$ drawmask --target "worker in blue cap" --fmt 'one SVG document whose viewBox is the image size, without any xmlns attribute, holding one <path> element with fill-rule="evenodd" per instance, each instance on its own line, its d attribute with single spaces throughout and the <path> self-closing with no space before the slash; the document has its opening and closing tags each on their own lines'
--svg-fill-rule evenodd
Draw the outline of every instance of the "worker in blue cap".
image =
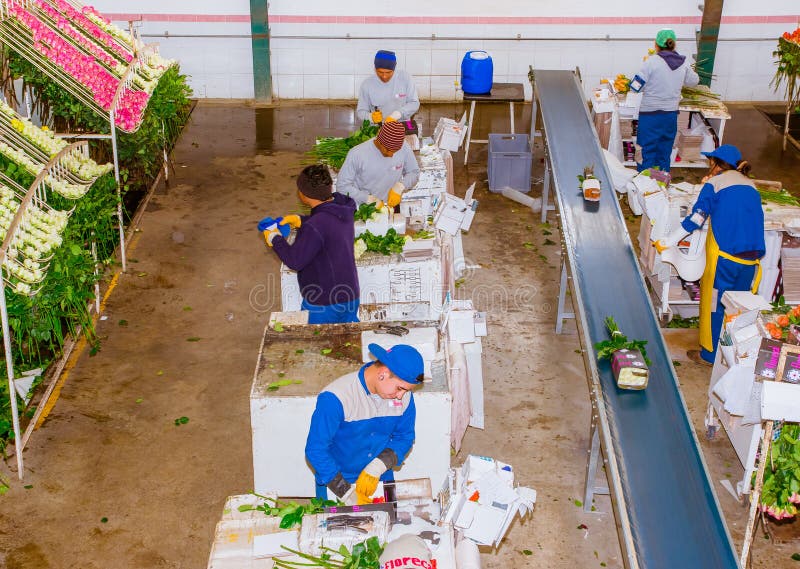
<svg viewBox="0 0 800 569">
<path fill-rule="evenodd" d="M 372 123 L 376 124 L 389 121 L 408 121 L 417 111 L 420 105 L 416 87 L 412 78 L 408 73 L 396 69 L 397 60 L 395 52 L 380 50 L 376 54 L 374 60 L 375 74 L 365 79 L 360 87 L 357 108 L 357 117 L 359 121 L 368 120 Z"/>
<path fill-rule="evenodd" d="M 399 344 L 387 349 L 373 343 L 368 346 L 369 351 L 377 360 L 364 365 L 356 372 L 342 376 L 326 387 L 318 396 L 310 427 L 305 450 L 306 457 L 315 474 L 317 498 L 336 497 L 349 503 L 354 495 L 358 504 L 370 503 L 379 481 L 394 481 L 393 469 L 404 461 L 414 442 L 416 410 L 411 390 L 423 381 L 424 365 L 422 355 L 412 346 Z"/>
<path fill-rule="evenodd" d="M 700 313 L 700 350 L 690 350 L 687 355 L 698 364 L 713 365 L 724 316 L 722 298 L 725 291 L 757 291 L 761 276 L 760 258 L 765 254 L 764 219 L 760 195 L 748 175 L 750 166 L 735 146 L 725 144 L 710 152 L 703 152 L 710 160 L 711 167 L 691 212 L 681 223 L 680 227 L 673 231 L 664 239 L 653 244 L 659 252 L 667 248 L 676 246 L 685 235 L 698 229 L 708 222 L 706 242 L 706 267 L 701 280 Z"/>
<path fill-rule="evenodd" d="M 642 162 L 637 165 L 639 172 L 654 166 L 667 173 L 670 169 L 671 154 L 677 130 L 677 122 L 682 86 L 693 86 L 699 84 L 699 77 L 685 57 L 675 52 L 676 38 L 675 32 L 670 29 L 661 29 L 655 39 L 655 55 L 647 58 L 642 68 L 630 83 L 631 90 L 643 93 L 638 118 L 637 143 L 641 148 Z"/>
</svg>

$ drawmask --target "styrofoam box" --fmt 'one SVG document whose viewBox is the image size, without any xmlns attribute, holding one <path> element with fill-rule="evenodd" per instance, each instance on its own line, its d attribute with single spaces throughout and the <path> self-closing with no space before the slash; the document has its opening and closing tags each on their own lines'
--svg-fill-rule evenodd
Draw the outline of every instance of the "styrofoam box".
<svg viewBox="0 0 800 569">
<path fill-rule="evenodd" d="M 312 413 L 315 407 L 317 394 L 340 375 L 354 371 L 353 367 L 307 351 L 303 362 L 309 366 L 307 374 L 292 373 L 292 378 L 302 380 L 302 384 L 270 391 L 266 388 L 276 377 L 265 364 L 260 363 L 255 375 L 250 396 L 251 420 L 253 442 L 254 486 L 256 494 L 274 493 L 280 496 L 310 497 L 315 495 L 315 483 L 312 471 L 306 462 L 304 451 Z M 434 488 L 441 487 L 446 477 L 450 462 L 450 430 L 452 397 L 446 385 L 436 386 L 426 381 L 414 390 L 417 436 L 413 447 L 402 466 L 394 475 L 399 479 L 430 478 Z M 340 366 L 320 373 L 321 365 Z"/>
<path fill-rule="evenodd" d="M 449 340 L 461 343 L 475 342 L 475 310 L 452 310 L 448 313 L 447 320 L 448 336 Z"/>
<path fill-rule="evenodd" d="M 265 535 L 285 531 L 279 528 L 280 518 L 264 516 L 262 512 L 257 512 L 261 516 L 248 519 L 224 519 L 219 522 L 216 527 L 214 540 L 208 563 L 207 569 L 268 569 L 273 567 L 273 560 L 268 558 L 255 559 L 253 555 L 253 543 L 257 535 Z"/>
<path fill-rule="evenodd" d="M 442 312 L 443 290 L 441 258 L 438 248 L 434 248 L 434 256 L 428 259 L 407 261 L 395 256 L 378 257 L 374 255 L 357 260 L 357 269 L 360 287 L 361 317 L 370 313 L 370 308 L 383 308 L 384 319 L 436 320 Z M 281 267 L 281 289 L 282 311 L 286 312 L 300 310 L 302 300 L 296 273 L 290 270 L 285 265 Z M 375 320 L 366 316 L 365 320 Z M 420 304 L 425 309 L 420 311 Z M 410 309 L 405 311 L 404 306 Z"/>
<path fill-rule="evenodd" d="M 475 338 L 475 342 L 463 344 L 464 351 L 467 367 L 467 373 L 469 384 L 470 393 L 471 413 L 469 425 L 475 428 L 484 429 L 484 385 L 482 363 L 482 343 L 480 338 Z"/>
<path fill-rule="evenodd" d="M 368 349 L 369 344 L 374 343 L 386 349 L 398 344 L 404 344 L 409 345 L 417 349 L 423 357 L 425 378 L 431 378 L 430 366 L 438 351 L 438 329 L 434 327 L 422 327 L 420 328 L 410 328 L 408 334 L 401 336 L 379 333 L 372 331 L 364 331 L 361 336 L 362 358 L 365 363 L 373 360 Z"/>
</svg>

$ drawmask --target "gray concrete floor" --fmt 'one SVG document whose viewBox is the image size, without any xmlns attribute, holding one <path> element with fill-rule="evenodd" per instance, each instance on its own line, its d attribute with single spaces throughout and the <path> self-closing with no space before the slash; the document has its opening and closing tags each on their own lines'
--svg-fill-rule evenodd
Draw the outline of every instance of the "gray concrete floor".
<svg viewBox="0 0 800 569">
<path fill-rule="evenodd" d="M 252 484 L 248 394 L 261 333 L 269 311 L 279 308 L 278 264 L 254 228 L 261 216 L 296 209 L 293 179 L 316 135 L 343 135 L 354 127 L 351 106 L 292 105 L 261 109 L 200 103 L 175 151 L 175 175 L 153 195 L 130 253 L 131 267 L 109 299 L 105 319 L 97 325 L 103 348 L 94 358 L 82 353 L 66 382 L 53 412 L 33 437 L 25 453 L 28 474 L 20 484 L 5 464 L 0 473 L 12 480 L 10 492 L 0 498 L 0 565 L 9 568 L 204 568 L 225 496 L 250 491 Z M 558 337 L 553 332 L 560 249 L 556 214 L 551 214 L 549 227 L 518 205 L 486 191 L 486 146 L 475 146 L 466 168 L 456 155 L 456 192 L 477 180 L 480 207 L 473 229 L 465 238 L 466 255 L 474 266 L 457 292 L 489 313 L 490 334 L 485 343 L 486 430 L 469 429 L 461 452 L 491 455 L 515 465 L 520 483 L 537 489 L 540 498 L 532 518 L 514 525 L 498 551 L 483 554 L 484 568 L 622 567 L 609 499 L 597 499 L 597 513 L 586 514 L 574 501 L 581 499 L 589 439 L 589 399 L 579 340 L 572 324 Z M 685 350 L 696 342 L 695 330 L 668 333 L 686 399 L 713 479 L 740 477 L 742 471 L 726 438 L 705 442 L 703 424 L 709 371 L 685 360 Z M 776 134 L 752 107 L 736 107 L 724 140 L 740 144 L 761 177 L 787 181 L 800 170 L 797 153 L 775 152 Z M 792 545 L 772 546 L 759 535 L 755 546 L 754 567 L 791 567 Z M 507 107 L 482 108 L 476 123 L 479 135 L 508 131 Z M 715 486 L 735 541 L 740 544 L 746 510 Z M 459 117 L 462 105 L 424 106 L 421 116 L 429 133 L 439 116 Z M 517 109 L 518 131 L 528 127 L 530 106 Z M 175 418 L 189 416 L 189 424 L 174 426 Z M 534 176 L 542 176 L 537 153 Z"/>
</svg>

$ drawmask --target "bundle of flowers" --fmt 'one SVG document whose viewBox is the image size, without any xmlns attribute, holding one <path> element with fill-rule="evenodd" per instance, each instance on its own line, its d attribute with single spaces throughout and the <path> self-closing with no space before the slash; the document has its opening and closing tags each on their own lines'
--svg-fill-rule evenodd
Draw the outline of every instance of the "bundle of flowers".
<svg viewBox="0 0 800 569">
<path fill-rule="evenodd" d="M 89 21 L 97 26 L 102 30 L 106 32 L 122 45 L 132 50 L 134 42 L 130 34 L 114 25 L 106 18 L 102 15 L 93 7 L 88 5 L 82 7 L 81 12 Z"/>
<path fill-rule="evenodd" d="M 47 59 L 47 63 L 53 64 L 81 87 L 87 91 L 89 96 L 102 111 L 109 112 L 119 85 L 119 78 L 115 76 L 93 57 L 84 53 L 51 29 L 37 17 L 14 2 L 8 2 L 8 13 L 27 30 L 31 32 L 33 49 Z M 146 92 L 125 87 L 115 109 L 116 123 L 122 130 L 129 132 L 135 131 L 141 122 L 150 95 Z"/>
<path fill-rule="evenodd" d="M 772 320 L 766 322 L 765 325 L 766 330 L 773 339 L 793 343 L 797 343 L 797 335 L 794 333 L 800 325 L 800 306 L 791 307 L 784 302 L 782 296 L 777 303 L 773 303 L 773 315 Z"/>
<path fill-rule="evenodd" d="M 67 199 L 75 200 L 85 195 L 92 183 L 79 184 L 73 183 L 56 178 L 52 174 L 48 174 L 44 179 L 47 186 Z M 24 152 L 14 148 L 4 142 L 0 141 L 0 153 L 17 164 L 21 166 L 31 174 L 36 176 L 43 170 L 44 166 L 34 161 Z"/>
</svg>

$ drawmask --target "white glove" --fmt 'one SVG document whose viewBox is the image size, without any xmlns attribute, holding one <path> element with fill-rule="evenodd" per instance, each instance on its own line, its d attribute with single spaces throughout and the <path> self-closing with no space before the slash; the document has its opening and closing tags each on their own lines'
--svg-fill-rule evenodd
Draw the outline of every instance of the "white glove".
<svg viewBox="0 0 800 569">
<path fill-rule="evenodd" d="M 386 464 L 379 458 L 376 457 L 366 465 L 362 472 L 364 472 L 376 478 L 380 478 L 388 469 Z"/>
<path fill-rule="evenodd" d="M 685 235 L 687 235 L 687 231 L 681 226 L 679 226 L 666 236 L 659 240 L 654 242 L 654 245 L 659 253 L 660 253 L 669 248 L 676 246 Z"/>
<path fill-rule="evenodd" d="M 389 117 L 390 117 L 396 121 L 398 121 L 400 120 L 402 116 L 401 112 L 396 110 L 391 113 L 390 113 Z"/>
</svg>

